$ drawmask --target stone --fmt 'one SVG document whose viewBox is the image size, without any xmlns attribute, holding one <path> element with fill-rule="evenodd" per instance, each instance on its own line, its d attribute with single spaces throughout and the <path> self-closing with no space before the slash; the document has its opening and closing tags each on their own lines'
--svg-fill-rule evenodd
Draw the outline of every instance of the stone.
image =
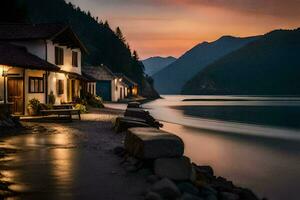
<svg viewBox="0 0 300 200">
<path fill-rule="evenodd" d="M 201 196 L 209 196 L 214 195 L 215 197 L 218 193 L 215 189 L 210 186 L 203 186 L 200 191 Z"/>
<path fill-rule="evenodd" d="M 193 195 L 188 193 L 184 193 L 180 199 L 181 200 L 204 200 L 204 199 L 195 195 Z"/>
<path fill-rule="evenodd" d="M 147 122 L 141 119 L 131 118 L 118 117 L 116 120 L 115 131 L 118 133 L 123 132 L 129 129 L 129 128 L 138 127 L 151 127 Z"/>
<path fill-rule="evenodd" d="M 174 180 L 179 181 L 183 181 L 190 180 L 192 173 L 192 166 L 189 158 L 185 157 L 173 158 L 160 158 L 155 160 L 154 163 L 154 170 L 155 174 L 161 177 L 165 177 Z"/>
<path fill-rule="evenodd" d="M 194 186 L 191 182 L 181 182 L 177 184 L 177 186 L 180 190 L 182 193 L 186 193 L 194 195 L 197 195 L 195 196 L 199 195 L 199 191 L 198 188 Z"/>
<path fill-rule="evenodd" d="M 151 116 L 149 112 L 140 108 L 129 108 L 127 109 L 126 110 L 124 116 L 127 117 L 142 119 L 143 120 L 152 127 L 156 127 L 157 128 L 162 127 L 162 124 L 161 124 Z"/>
<path fill-rule="evenodd" d="M 193 164 L 193 165 L 198 173 L 203 173 L 207 175 L 214 176 L 214 171 L 212 167 L 210 166 L 198 166 L 195 164 Z"/>
<path fill-rule="evenodd" d="M 158 193 L 152 192 L 148 192 L 145 197 L 145 200 L 163 200 L 163 199 Z"/>
<path fill-rule="evenodd" d="M 140 105 L 142 105 L 138 102 L 129 102 L 127 106 L 127 108 L 140 108 Z"/>
<path fill-rule="evenodd" d="M 184 144 L 182 140 L 177 136 L 173 134 L 153 128 L 130 128 L 126 133 L 124 144 L 126 151 L 133 156 L 138 158 L 147 160 L 148 159 L 153 159 L 169 157 L 181 157 L 184 152 Z"/>
<path fill-rule="evenodd" d="M 233 190 L 234 188 L 234 186 L 232 182 L 231 181 L 227 181 L 226 179 L 222 177 L 218 177 L 217 179 L 212 181 L 211 184 L 211 186 L 221 192 L 226 192 L 230 191 L 229 192 Z"/>
<path fill-rule="evenodd" d="M 222 200 L 239 200 L 239 195 L 233 193 L 227 192 L 221 192 L 220 195 Z"/>
<path fill-rule="evenodd" d="M 180 191 L 175 184 L 170 180 L 166 178 L 163 179 L 155 183 L 150 189 L 150 190 L 159 194 L 160 194 L 160 196 L 166 199 L 174 199 L 178 198 L 181 194 Z"/>
<path fill-rule="evenodd" d="M 152 175 L 154 174 L 150 175 L 147 177 L 147 182 L 154 184 L 156 182 L 160 180 L 160 179 L 161 178 L 156 175 Z"/>
</svg>

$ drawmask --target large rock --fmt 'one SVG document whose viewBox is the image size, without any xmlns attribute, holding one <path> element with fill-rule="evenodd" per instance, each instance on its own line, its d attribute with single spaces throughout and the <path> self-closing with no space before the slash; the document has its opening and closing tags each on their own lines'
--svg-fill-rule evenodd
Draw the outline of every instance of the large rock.
<svg viewBox="0 0 300 200">
<path fill-rule="evenodd" d="M 177 186 L 180 190 L 182 193 L 186 193 L 191 194 L 196 196 L 199 195 L 199 191 L 197 187 L 192 184 L 193 183 L 189 182 L 185 181 L 187 182 L 181 182 L 177 184 Z"/>
<path fill-rule="evenodd" d="M 183 181 L 190 180 L 192 176 L 192 165 L 190 159 L 186 157 L 182 157 L 178 158 L 160 158 L 155 160 L 154 165 L 154 170 L 155 174 L 161 177 L 165 177 L 174 180 L 179 181 Z"/>
<path fill-rule="evenodd" d="M 165 178 L 157 182 L 152 186 L 150 190 L 154 192 L 159 194 L 161 196 L 166 199 L 174 199 L 178 198 L 181 194 L 179 189 L 177 187 L 171 180 Z"/>
<path fill-rule="evenodd" d="M 116 119 L 115 130 L 118 133 L 123 132 L 130 128 L 137 127 L 151 127 L 146 121 L 138 118 L 124 117 L 119 117 Z"/>
<path fill-rule="evenodd" d="M 140 108 L 127 108 L 124 115 L 125 117 L 129 117 L 138 118 L 146 121 L 150 126 L 158 128 L 163 126 L 161 124 L 151 116 L 149 112 Z"/>
<path fill-rule="evenodd" d="M 129 102 L 127 106 L 127 108 L 140 108 L 140 103 L 138 102 Z"/>
<path fill-rule="evenodd" d="M 153 128 L 129 128 L 126 134 L 125 141 L 125 149 L 132 155 L 138 158 L 145 159 L 155 159 L 159 158 L 178 157 L 182 157 L 184 150 L 184 144 L 182 140 L 177 136 L 170 133 Z"/>
</svg>

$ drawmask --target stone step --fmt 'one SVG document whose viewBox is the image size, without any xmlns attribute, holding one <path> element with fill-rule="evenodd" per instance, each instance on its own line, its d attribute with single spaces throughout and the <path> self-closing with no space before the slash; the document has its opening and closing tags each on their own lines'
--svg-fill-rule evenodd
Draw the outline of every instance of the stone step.
<svg viewBox="0 0 300 200">
<path fill-rule="evenodd" d="M 173 134 L 154 128 L 129 128 L 126 134 L 125 141 L 125 148 L 131 155 L 141 159 L 155 159 L 160 158 L 177 157 L 181 157 L 184 152 L 184 144 L 182 140 L 177 136 Z"/>
<path fill-rule="evenodd" d="M 116 119 L 115 130 L 118 133 L 126 131 L 130 128 L 137 127 L 151 127 L 146 121 L 138 118 L 126 117 L 119 117 Z"/>
<path fill-rule="evenodd" d="M 129 102 L 127 106 L 127 108 L 140 108 L 140 105 L 142 105 L 138 102 Z"/>
<path fill-rule="evenodd" d="M 155 127 L 157 128 L 162 127 L 162 124 L 161 124 L 151 116 L 149 112 L 145 110 L 138 108 L 140 109 L 134 108 L 127 108 L 124 115 L 126 117 L 130 117 L 142 119 L 146 121 L 151 127 Z"/>
</svg>

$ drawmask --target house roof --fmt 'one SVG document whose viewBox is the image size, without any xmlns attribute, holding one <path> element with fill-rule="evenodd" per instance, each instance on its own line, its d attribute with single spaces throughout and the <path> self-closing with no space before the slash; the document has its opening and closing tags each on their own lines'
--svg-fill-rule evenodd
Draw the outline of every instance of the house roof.
<svg viewBox="0 0 300 200">
<path fill-rule="evenodd" d="M 121 73 L 116 73 L 115 75 L 118 77 L 122 78 L 122 82 L 123 82 L 127 85 L 131 87 L 135 86 L 139 85 L 138 84 L 129 78 L 125 75 Z"/>
<path fill-rule="evenodd" d="M 92 76 L 89 75 L 84 72 L 82 72 L 82 76 L 86 78 L 88 82 L 95 82 L 98 80 L 96 79 Z"/>
<path fill-rule="evenodd" d="M 37 69 L 49 71 L 57 71 L 61 68 L 48 62 L 28 52 L 26 48 L 24 47 L 18 46 L 3 42 L 0 42 L 0 65 L 4 65 L 18 67 L 32 69 Z"/>
<path fill-rule="evenodd" d="M 29 40 L 35 40 L 39 39 L 46 40 L 51 40 L 55 43 L 62 44 L 60 45 L 65 45 L 71 48 L 80 48 L 83 52 L 87 53 L 88 52 L 85 46 L 81 42 L 75 33 L 74 33 L 69 25 L 61 23 L 47 23 L 43 24 L 0 24 L 0 40 L 3 41 Z"/>
<path fill-rule="evenodd" d="M 102 65 L 98 66 L 84 66 L 82 67 L 82 71 L 86 74 L 92 77 L 97 80 L 101 81 L 102 80 L 112 80 L 116 78 L 115 74 L 107 67 L 105 65 Z"/>
</svg>

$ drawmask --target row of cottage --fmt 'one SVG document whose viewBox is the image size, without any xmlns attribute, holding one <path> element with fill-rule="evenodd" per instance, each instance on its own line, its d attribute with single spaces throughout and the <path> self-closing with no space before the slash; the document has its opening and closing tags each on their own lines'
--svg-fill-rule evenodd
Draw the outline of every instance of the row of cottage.
<svg viewBox="0 0 300 200">
<path fill-rule="evenodd" d="M 89 93 L 93 95 L 101 96 L 106 101 L 118 101 L 130 96 L 136 96 L 138 92 L 138 85 L 123 74 L 114 74 L 105 65 L 97 66 L 82 66 L 81 56 L 88 53 L 86 48 L 68 25 L 64 24 L 0 24 L 0 103 L 8 103 L 12 105 L 12 111 L 14 114 L 27 115 L 27 106 L 30 99 L 36 98 L 42 103 L 48 103 L 50 94 L 55 96 L 55 104 L 59 104 L 72 102 L 75 98 L 84 96 Z"/>
</svg>

